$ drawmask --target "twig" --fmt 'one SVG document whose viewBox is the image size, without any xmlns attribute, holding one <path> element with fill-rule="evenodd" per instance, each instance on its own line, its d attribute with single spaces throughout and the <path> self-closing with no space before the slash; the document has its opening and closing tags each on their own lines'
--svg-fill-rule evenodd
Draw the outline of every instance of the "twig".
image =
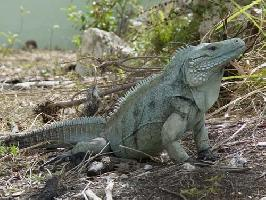
<svg viewBox="0 0 266 200">
<path fill-rule="evenodd" d="M 88 156 L 90 157 L 86 160 L 87 155 L 91 153 L 90 150 L 87 151 L 82 161 L 76 166 L 70 170 L 66 173 L 66 176 L 69 176 L 67 175 L 72 173 L 70 172 L 75 172 L 76 169 L 79 173 L 80 173 L 84 167 L 86 167 L 88 163 L 95 159 L 97 157 L 106 154 L 102 152 L 106 149 L 105 148 L 109 145 L 109 141 L 101 150 L 101 151 L 93 156 Z"/>
<path fill-rule="evenodd" d="M 25 132 L 29 132 L 27 131 L 31 130 L 35 123 L 38 117 L 44 113 L 38 113 L 40 114 L 36 114 L 38 115 L 36 116 L 31 124 L 28 129 L 25 130 Z"/>
<path fill-rule="evenodd" d="M 81 104 L 86 102 L 87 100 L 87 98 L 80 98 L 82 99 L 66 101 L 62 101 L 54 103 L 49 103 L 47 106 L 47 108 L 53 108 L 58 107 L 56 108 L 62 109 L 70 107 L 77 106 Z M 109 94 L 124 90 L 129 88 L 137 84 L 136 83 L 136 82 L 132 83 L 125 84 L 121 86 L 104 91 L 99 94 L 100 97 L 102 97 Z M 74 95 L 72 98 L 72 99 L 81 93 L 85 92 L 87 90 L 83 90 L 75 94 Z"/>
<path fill-rule="evenodd" d="M 111 144 L 108 142 L 101 150 L 101 151 L 93 156 L 92 155 L 89 159 L 85 160 L 84 165 L 81 166 L 79 170 L 79 172 L 81 172 L 83 168 L 87 166 L 88 164 L 89 163 L 96 158 L 100 156 L 106 154 L 102 152 L 107 148 L 105 147 L 107 147 Z M 110 152 L 107 152 L 108 155 Z"/>
<path fill-rule="evenodd" d="M 260 92 L 264 89 L 266 89 L 266 86 L 262 87 L 264 88 L 260 88 L 251 92 L 247 94 L 232 101 L 224 106 L 223 106 L 215 111 L 207 115 L 208 118 L 212 117 L 213 115 L 217 114 L 223 110 L 241 100 L 242 100 L 242 101 L 252 95 Z"/>
<path fill-rule="evenodd" d="M 97 196 L 92 190 L 88 188 L 88 184 L 82 192 L 82 194 L 86 200 L 103 200 Z"/>
<path fill-rule="evenodd" d="M 152 160 L 157 162 L 161 162 L 161 160 L 150 155 L 142 151 L 125 146 L 121 145 L 120 145 L 118 146 L 129 150 L 130 150 L 143 154 L 147 156 Z"/>
<path fill-rule="evenodd" d="M 255 179 L 255 181 L 256 181 L 266 176 L 266 172 L 263 172 L 260 176 Z"/>
<path fill-rule="evenodd" d="M 170 194 L 177 196 L 184 200 L 187 200 L 187 198 L 182 194 L 174 192 L 164 188 L 160 187 L 159 188 L 159 189 Z"/>
<path fill-rule="evenodd" d="M 113 188 L 114 184 L 114 181 L 110 179 L 109 179 L 107 183 L 108 183 L 105 189 L 106 199 L 107 200 L 113 200 L 112 193 Z"/>
<path fill-rule="evenodd" d="M 155 193 L 156 192 L 152 192 L 147 198 L 146 200 L 150 200 L 151 198 Z"/>
<path fill-rule="evenodd" d="M 251 168 L 245 167 L 230 167 L 222 166 L 218 169 L 228 172 L 233 173 L 239 173 L 246 172 L 251 170 Z"/>
<path fill-rule="evenodd" d="M 129 88 L 137 84 L 135 83 L 137 82 L 132 82 L 134 83 L 128 83 L 118 87 L 112 88 L 108 90 L 102 91 L 104 92 L 99 92 L 99 96 L 102 97 L 109 94 L 121 91 L 122 90 L 128 89 Z M 80 94 L 89 91 L 86 89 L 84 90 L 82 90 L 78 92 L 73 95 L 70 102 L 74 102 L 75 101 L 74 98 Z M 85 98 L 84 98 L 79 100 L 83 100 L 84 99 L 84 103 L 85 102 L 88 100 Z M 59 101 L 58 103 L 60 103 Z"/>
<path fill-rule="evenodd" d="M 228 142 L 234 138 L 235 138 L 238 133 L 240 132 L 246 127 L 247 123 L 244 124 L 232 135 L 228 138 L 223 141 L 219 142 L 221 143 L 215 144 L 212 148 L 212 150 L 216 150 L 217 149 L 224 144 Z"/>
<path fill-rule="evenodd" d="M 106 61 L 101 64 L 104 65 L 102 64 L 106 65 L 112 65 L 114 63 L 123 63 L 130 60 L 136 59 L 140 59 L 155 58 L 168 58 L 170 57 L 162 56 L 137 56 L 133 57 L 130 57 L 122 59 L 118 59 L 113 61 Z M 76 60 L 77 61 L 76 62 L 87 59 L 91 59 L 96 61 L 101 62 L 101 59 L 97 58 L 93 56 L 86 56 L 82 57 Z M 66 62 L 62 62 L 59 64 L 63 64 L 74 63 L 76 61 L 68 61 Z"/>
</svg>

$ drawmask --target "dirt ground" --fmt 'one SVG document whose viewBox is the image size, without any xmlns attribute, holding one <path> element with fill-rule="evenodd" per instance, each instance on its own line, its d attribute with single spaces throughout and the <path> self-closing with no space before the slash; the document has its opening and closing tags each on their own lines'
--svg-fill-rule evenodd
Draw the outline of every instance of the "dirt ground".
<svg viewBox="0 0 266 200">
<path fill-rule="evenodd" d="M 40 166 L 52 156 L 60 153 L 62 149 L 55 151 L 39 148 L 20 151 L 18 155 L 7 154 L 0 157 L 0 199 L 52 199 L 53 195 L 60 199 L 84 199 L 84 193 L 92 192 L 100 198 L 104 198 L 107 194 L 106 187 L 112 188 L 112 198 L 117 199 L 199 199 L 260 199 L 266 196 L 266 145 L 262 142 L 266 142 L 266 122 L 262 112 L 258 111 L 256 115 L 245 116 L 231 115 L 215 115 L 206 119 L 209 130 L 211 142 L 215 151 L 219 155 L 219 160 L 212 164 L 196 162 L 191 165 L 177 165 L 168 160 L 165 154 L 158 157 L 157 162 L 151 160 L 139 162 L 121 160 L 116 168 L 96 176 L 88 176 L 86 169 L 80 171 L 76 168 L 69 172 L 62 173 L 65 163 L 54 169 L 52 165 L 47 166 L 44 170 L 40 170 Z M 53 101 L 68 100 L 77 92 L 93 84 L 93 78 L 80 78 L 73 72 L 66 72 L 66 67 L 77 58 L 73 52 L 47 51 L 37 50 L 33 52 L 17 51 L 0 59 L 0 135 L 8 133 L 34 129 L 43 125 L 40 115 L 33 114 L 33 110 L 37 104 L 43 102 L 48 99 Z M 59 120 L 79 116 L 74 107 L 60 112 Z M 192 158 L 196 157 L 195 148 L 191 142 L 190 134 L 183 142 Z M 49 180 L 51 173 L 57 176 Z"/>
</svg>

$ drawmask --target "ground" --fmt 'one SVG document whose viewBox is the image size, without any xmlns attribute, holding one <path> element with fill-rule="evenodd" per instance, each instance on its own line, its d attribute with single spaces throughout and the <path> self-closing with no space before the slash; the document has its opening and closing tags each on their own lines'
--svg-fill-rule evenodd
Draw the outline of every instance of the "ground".
<svg viewBox="0 0 266 200">
<path fill-rule="evenodd" d="M 261 143 L 266 141 L 265 131 L 266 127 L 266 122 L 263 117 L 263 113 L 258 111 L 257 114 L 243 115 L 217 115 L 207 114 L 207 121 L 211 142 L 220 159 L 212 165 L 197 162 L 192 165 L 178 165 L 168 160 L 165 154 L 153 161 L 151 160 L 139 162 L 124 160 L 118 161 L 118 165 L 111 171 L 95 176 L 88 176 L 85 169 L 75 168 L 70 172 L 59 173 L 64 163 L 54 169 L 49 165 L 43 171 L 39 167 L 52 156 L 58 155 L 63 149 L 52 150 L 39 148 L 22 149 L 17 155 L 5 154 L 0 157 L 0 199 L 52 199 L 51 196 L 56 195 L 60 199 L 84 199 L 82 191 L 92 191 L 102 199 L 105 195 L 105 189 L 111 179 L 114 184 L 112 192 L 113 199 L 253 199 L 260 199 L 266 196 L 266 146 Z M 43 125 L 41 116 L 33 113 L 33 108 L 48 99 L 54 101 L 68 100 L 77 92 L 84 88 L 93 84 L 93 78 L 82 78 L 69 71 L 70 62 L 75 60 L 75 54 L 71 52 L 49 51 L 36 50 L 32 52 L 26 51 L 15 51 L 0 60 L 0 88 L 1 92 L 0 101 L 0 133 L 3 134 L 36 128 Z M 77 117 L 79 113 L 72 107 L 60 112 L 57 117 L 61 120 L 67 118 Z M 191 141 L 191 135 L 184 139 L 184 144 L 191 156 L 195 158 L 195 149 Z M 102 88 L 107 87 L 110 82 L 99 79 L 99 83 Z M 49 173 L 57 174 L 50 180 Z M 45 185 L 47 178 L 49 182 Z M 59 85 L 55 80 L 60 81 Z M 90 160 L 96 160 L 100 157 Z"/>
</svg>

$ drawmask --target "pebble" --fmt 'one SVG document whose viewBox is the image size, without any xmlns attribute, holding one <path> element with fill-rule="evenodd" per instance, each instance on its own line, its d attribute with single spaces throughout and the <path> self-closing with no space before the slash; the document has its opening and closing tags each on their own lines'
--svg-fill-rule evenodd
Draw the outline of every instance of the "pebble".
<svg viewBox="0 0 266 200">
<path fill-rule="evenodd" d="M 191 171 L 195 170 L 196 167 L 195 166 L 190 164 L 191 163 L 185 163 L 182 165 L 185 170 Z"/>
<path fill-rule="evenodd" d="M 153 169 L 153 166 L 148 164 L 147 163 L 144 167 L 144 170 L 147 171 Z"/>
<path fill-rule="evenodd" d="M 125 179 L 129 178 L 128 177 L 126 174 L 122 174 L 120 177 L 120 178 Z"/>
</svg>

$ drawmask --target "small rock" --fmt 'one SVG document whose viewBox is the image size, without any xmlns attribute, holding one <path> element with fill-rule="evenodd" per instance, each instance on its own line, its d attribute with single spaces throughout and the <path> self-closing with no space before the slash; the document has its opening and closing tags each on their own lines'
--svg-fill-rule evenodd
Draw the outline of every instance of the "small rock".
<svg viewBox="0 0 266 200">
<path fill-rule="evenodd" d="M 147 171 L 153 169 L 153 166 L 148 164 L 147 163 L 144 167 L 144 170 Z"/>
<path fill-rule="evenodd" d="M 165 151 L 160 154 L 160 158 L 163 163 L 169 162 L 170 160 L 170 158 L 167 152 Z"/>
<path fill-rule="evenodd" d="M 123 174 L 119 177 L 122 179 L 127 179 L 129 177 L 125 174 Z"/>
<path fill-rule="evenodd" d="M 100 63 L 94 59 L 88 57 L 93 57 L 99 59 L 106 57 L 112 57 L 115 55 L 119 57 L 124 57 L 133 56 L 137 54 L 129 45 L 113 32 L 109 32 L 95 28 L 89 28 L 83 32 L 82 41 L 81 45 L 80 50 L 77 55 L 78 61 L 76 64 L 75 70 L 81 77 L 94 76 L 99 73 L 96 67 Z"/>
<path fill-rule="evenodd" d="M 118 177 L 118 174 L 114 173 L 110 173 L 108 176 L 109 178 L 114 179 Z"/>
<path fill-rule="evenodd" d="M 84 55 L 88 54 L 97 58 L 110 55 L 119 54 L 125 56 L 127 56 L 133 54 L 134 50 L 129 47 L 129 45 L 118 36 L 112 32 L 107 32 L 103 30 L 101 30 L 97 28 L 90 28 L 86 30 L 85 30 L 83 35 L 82 38 L 81 50 L 81 54 Z"/>
<path fill-rule="evenodd" d="M 188 171 L 192 171 L 196 169 L 196 167 L 195 166 L 190 164 L 191 163 L 185 163 L 182 165 L 183 169 L 184 169 Z"/>
<path fill-rule="evenodd" d="M 87 176 L 93 176 L 101 174 L 101 173 L 104 169 L 105 166 L 104 165 L 102 162 L 95 161 L 91 163 L 87 171 Z"/>
<path fill-rule="evenodd" d="M 242 156 L 241 154 L 237 153 L 236 153 L 230 161 L 230 165 L 234 167 L 246 167 L 247 163 L 247 159 Z"/>
<path fill-rule="evenodd" d="M 258 142 L 257 145 L 259 147 L 266 147 L 266 142 Z"/>
<path fill-rule="evenodd" d="M 17 197 L 22 195 L 25 191 L 23 190 L 24 191 L 20 191 L 13 193 L 12 194 L 13 197 Z"/>
</svg>

